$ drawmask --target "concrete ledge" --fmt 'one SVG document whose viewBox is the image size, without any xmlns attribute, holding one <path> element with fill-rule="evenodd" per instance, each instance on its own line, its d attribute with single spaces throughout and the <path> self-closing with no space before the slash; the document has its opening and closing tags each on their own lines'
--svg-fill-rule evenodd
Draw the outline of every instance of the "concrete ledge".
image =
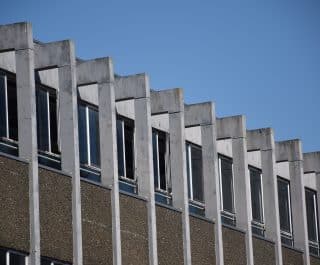
<svg viewBox="0 0 320 265">
<path fill-rule="evenodd" d="M 236 116 L 233 116 L 221 118 L 217 118 L 216 120 L 217 124 L 217 139 L 236 138 L 242 138 L 246 137 L 246 119 L 244 115 L 240 115 Z"/>
<path fill-rule="evenodd" d="M 320 152 L 312 152 L 308 153 L 304 153 L 303 156 L 303 160 L 304 172 L 311 172 L 320 173 Z"/>
<path fill-rule="evenodd" d="M 13 49 L 17 50 L 28 49 L 33 49 L 32 28 L 31 24 L 26 22 L 22 22 L 18 23 L 5 25 L 1 25 L 0 28 L 0 50 L 6 50 Z"/>
<path fill-rule="evenodd" d="M 139 74 L 127 76 L 116 76 L 115 81 L 115 100 L 132 99 L 150 97 L 149 82 L 149 77 L 144 73 L 140 74 Z"/>
<path fill-rule="evenodd" d="M 174 89 L 165 90 L 159 91 L 151 91 L 151 112 L 152 114 L 169 113 L 173 113 L 180 112 L 184 111 L 184 107 L 183 90 L 180 88 L 176 88 Z"/>
<path fill-rule="evenodd" d="M 185 119 L 185 127 L 188 127 L 202 125 L 210 125 L 214 123 L 215 121 L 215 107 L 213 103 L 211 102 L 203 102 L 205 103 L 190 104 L 190 105 L 186 104 L 184 105 Z"/>
<path fill-rule="evenodd" d="M 268 150 L 274 149 L 275 146 L 274 141 L 274 133 L 272 128 L 261 128 L 259 129 L 251 130 L 247 130 L 246 134 L 247 138 L 247 147 L 248 151 L 259 150 L 263 151 Z"/>
<path fill-rule="evenodd" d="M 302 161 L 303 157 L 302 156 L 302 150 L 301 141 L 298 139 L 294 139 L 292 140 L 291 140 L 276 142 L 275 146 L 276 160 L 277 162 L 284 161 L 294 162 L 295 161 Z"/>
</svg>

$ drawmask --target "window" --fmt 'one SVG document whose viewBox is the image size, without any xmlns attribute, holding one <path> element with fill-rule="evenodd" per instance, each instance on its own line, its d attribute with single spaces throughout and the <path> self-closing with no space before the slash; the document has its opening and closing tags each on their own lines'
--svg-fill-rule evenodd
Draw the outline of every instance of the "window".
<svg viewBox="0 0 320 265">
<path fill-rule="evenodd" d="M 42 257 L 41 258 L 41 265 L 68 265 L 68 263 L 57 261 L 50 258 Z"/>
<path fill-rule="evenodd" d="M 27 265 L 28 263 L 28 259 L 25 254 L 20 253 L 12 250 L 4 249 L 1 248 L 0 251 L 0 264 L 3 265 Z"/>
<path fill-rule="evenodd" d="M 78 109 L 79 131 L 79 149 L 80 157 L 81 171 L 80 169 L 81 176 L 95 181 L 100 181 L 100 150 L 99 119 L 99 115 L 98 110 L 94 107 L 83 103 L 79 103 Z"/>
<path fill-rule="evenodd" d="M 53 89 L 38 85 L 36 91 L 36 100 L 37 122 L 37 135 L 38 139 L 39 159 L 39 163 L 52 167 L 60 169 L 60 161 L 58 141 L 58 123 L 57 98 L 55 90 Z"/>
<path fill-rule="evenodd" d="M 234 207 L 234 195 L 233 172 L 233 162 L 231 158 L 220 155 L 219 156 L 219 160 L 220 180 L 221 204 L 222 214 L 221 212 L 222 217 L 222 221 L 224 224 L 233 225 L 233 227 L 236 223 Z"/>
<path fill-rule="evenodd" d="M 264 236 L 264 223 L 263 202 L 262 177 L 261 170 L 257 169 L 253 167 L 249 167 L 250 179 L 251 189 L 251 193 L 252 215 L 252 232 L 259 235 Z"/>
<path fill-rule="evenodd" d="M 169 183 L 169 151 L 168 134 L 157 129 L 153 129 L 152 132 L 153 156 L 154 179 L 155 193 L 155 199 L 157 202 L 172 205 L 172 198 Z"/>
<path fill-rule="evenodd" d="M 186 143 L 186 157 L 187 173 L 188 189 L 188 193 L 190 201 L 189 206 L 190 211 L 197 214 L 204 215 L 204 202 L 203 183 L 202 160 L 202 151 L 201 147 L 191 143 Z"/>
<path fill-rule="evenodd" d="M 278 177 L 278 193 L 279 209 L 280 223 L 281 237 L 282 243 L 291 246 L 293 245 L 292 224 L 291 217 L 291 211 L 290 190 L 290 185 L 289 181 L 282 178 Z"/>
<path fill-rule="evenodd" d="M 17 143 L 18 139 L 18 129 L 17 106 L 17 91 L 15 77 L 12 75 L 0 72 L 0 140 L 0 151 L 6 152 L 14 155 L 18 155 L 18 147 Z"/>
<path fill-rule="evenodd" d="M 305 191 L 306 207 L 307 219 L 308 231 L 309 245 L 310 251 L 312 254 L 319 255 L 319 240 L 318 221 L 317 200 L 317 194 L 315 191 L 306 188 Z"/>
<path fill-rule="evenodd" d="M 118 162 L 118 173 L 120 180 L 119 184 L 121 189 L 130 192 L 136 193 L 136 188 L 134 172 L 134 121 L 123 117 L 117 117 L 117 140 Z"/>
</svg>

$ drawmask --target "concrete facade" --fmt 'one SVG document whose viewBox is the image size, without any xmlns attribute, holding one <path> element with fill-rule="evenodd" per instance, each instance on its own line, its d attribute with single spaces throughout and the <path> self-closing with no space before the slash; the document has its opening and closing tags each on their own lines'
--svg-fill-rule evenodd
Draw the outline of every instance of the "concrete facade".
<svg viewBox="0 0 320 265">
<path fill-rule="evenodd" d="M 58 264 L 93 265 L 97 264 L 130 265 L 140 264 L 163 265 L 179 264 L 184 265 L 294 264 L 307 265 L 320 263 L 320 257 L 309 254 L 308 226 L 305 196 L 305 187 L 317 192 L 317 201 L 320 206 L 320 152 L 303 154 L 300 140 L 277 142 L 271 128 L 247 130 L 245 116 L 216 118 L 214 103 L 184 104 L 183 89 L 151 90 L 148 75 L 144 74 L 121 76 L 114 74 L 112 60 L 108 57 L 89 60 L 76 59 L 74 43 L 68 40 L 49 43 L 42 43 L 33 40 L 31 24 L 25 23 L 0 26 L 0 75 L 14 76 L 17 94 L 18 139 L 15 143 L 18 149 L 17 156 L 0 151 L 0 206 L 5 210 L 0 213 L 0 261 L 5 257 L 5 265 L 17 254 L 31 265 L 41 265 L 45 260 Z M 78 107 L 81 100 L 97 108 L 99 127 L 100 181 L 94 181 L 80 176 L 78 116 Z M 57 102 L 56 117 L 52 118 L 48 109 L 48 120 L 56 118 L 60 168 L 55 168 L 37 161 L 39 157 L 37 127 L 42 121 L 37 120 L 36 90 L 39 85 L 48 87 L 55 92 Z M 121 189 L 118 169 L 119 155 L 117 119 L 119 115 L 133 122 L 133 160 L 134 175 L 129 185 L 134 185 L 135 193 Z M 189 192 L 190 158 L 186 158 L 186 142 L 194 144 L 201 152 L 201 160 L 197 166 L 201 168 L 203 183 L 203 212 L 192 212 Z M 293 247 L 281 242 L 277 176 L 290 180 Z M 219 165 L 219 155 L 231 158 L 232 164 L 235 225 L 225 224 L 222 220 L 222 174 Z M 153 134 L 154 128 L 166 134 L 165 174 L 167 189 L 166 193 L 167 203 L 157 200 L 157 190 L 154 183 L 155 165 Z M 264 220 L 264 234 L 259 236 L 252 232 L 252 206 L 249 165 L 261 170 Z M 0 143 L 7 143 L 2 137 Z"/>
</svg>

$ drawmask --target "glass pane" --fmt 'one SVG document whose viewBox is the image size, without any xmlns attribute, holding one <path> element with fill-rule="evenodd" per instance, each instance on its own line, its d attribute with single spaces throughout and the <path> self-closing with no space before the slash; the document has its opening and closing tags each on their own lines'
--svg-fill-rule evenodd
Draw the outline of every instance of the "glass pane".
<svg viewBox="0 0 320 265">
<path fill-rule="evenodd" d="M 161 132 L 159 132 L 158 135 L 158 143 L 159 151 L 158 149 L 159 155 L 159 160 L 160 178 L 160 188 L 163 190 L 167 190 L 166 175 L 166 137 L 165 133 Z"/>
<path fill-rule="evenodd" d="M 190 151 L 189 146 L 190 145 L 186 144 L 186 159 L 187 173 L 187 177 L 188 193 L 188 197 L 190 200 L 191 196 L 191 192 L 190 185 L 191 187 L 191 183 L 190 179 L 191 181 L 190 167 L 191 167 L 189 158 L 190 154 Z"/>
<path fill-rule="evenodd" d="M 252 216 L 253 220 L 258 222 L 263 223 L 263 201 L 262 196 L 261 177 L 261 173 L 259 170 L 253 169 L 251 167 L 250 172 L 251 193 L 252 211 Z"/>
<path fill-rule="evenodd" d="M 56 95 L 51 94 L 49 97 L 50 116 L 50 132 L 51 146 L 51 150 L 52 152 L 57 154 L 59 153 L 58 140 L 58 128 L 57 109 L 57 100 Z"/>
<path fill-rule="evenodd" d="M 133 126 L 125 122 L 125 128 L 124 126 L 125 134 L 125 150 L 126 168 L 126 177 L 132 179 L 134 179 L 134 133 Z"/>
<path fill-rule="evenodd" d="M 37 122 L 37 129 L 38 145 L 38 149 L 45 151 L 49 151 L 49 143 L 48 122 L 48 111 L 47 92 L 43 90 L 39 89 L 37 89 L 36 94 L 36 102 Z"/>
<path fill-rule="evenodd" d="M 100 153 L 99 124 L 99 116 L 98 111 L 89 108 L 89 118 L 90 124 L 89 122 L 90 132 L 90 148 L 91 164 L 100 167 Z"/>
<path fill-rule="evenodd" d="M 117 119 L 117 125 L 116 123 L 117 129 L 117 143 L 118 161 L 118 175 L 123 177 L 125 176 L 124 171 L 124 159 L 123 138 L 123 121 L 119 119 Z"/>
<path fill-rule="evenodd" d="M 2 249 L 0 249 L 0 265 L 6 265 L 6 251 Z"/>
<path fill-rule="evenodd" d="M 8 110 L 9 130 L 9 138 L 17 141 L 18 139 L 18 126 L 17 107 L 17 91 L 16 84 L 15 82 L 11 80 L 7 80 L 7 86 L 8 106 Z"/>
<path fill-rule="evenodd" d="M 79 143 L 80 163 L 83 164 L 88 164 L 88 160 L 87 139 L 86 113 L 86 109 L 85 106 L 81 105 L 79 105 L 78 110 L 78 117 L 79 137 Z"/>
<path fill-rule="evenodd" d="M 6 108 L 7 110 L 6 103 L 6 92 L 5 88 L 6 84 L 6 80 L 5 76 L 0 76 L 0 137 L 6 137 Z"/>
<path fill-rule="evenodd" d="M 291 233 L 290 218 L 291 218 L 290 213 L 290 208 L 289 195 L 290 197 L 289 190 L 289 182 L 284 180 L 278 179 L 278 193 L 279 205 L 280 225 L 281 230 Z"/>
<path fill-rule="evenodd" d="M 192 174 L 193 182 L 192 180 L 193 190 L 193 199 L 202 202 L 204 201 L 203 190 L 203 181 L 202 162 L 202 152 L 201 148 L 193 146 L 191 148 L 191 156 L 192 170 Z"/>
<path fill-rule="evenodd" d="M 232 164 L 232 160 L 221 158 L 221 178 L 222 192 L 223 206 L 223 210 L 228 211 L 233 213 L 234 211 L 233 188 L 233 179 Z"/>
<path fill-rule="evenodd" d="M 154 184 L 156 190 L 158 187 L 158 180 L 159 176 L 158 167 L 158 157 L 157 140 L 157 132 L 153 131 L 152 134 L 153 153 L 153 160 L 154 178 Z"/>
<path fill-rule="evenodd" d="M 51 265 L 51 261 L 47 259 L 43 258 L 41 258 L 41 265 Z"/>
<path fill-rule="evenodd" d="M 10 263 L 8 264 L 13 265 L 25 265 L 25 256 L 18 254 L 10 253 Z"/>
<path fill-rule="evenodd" d="M 317 226 L 318 218 L 316 210 L 317 209 L 316 200 L 316 193 L 317 192 L 306 189 L 305 193 L 306 201 L 307 222 L 308 228 L 308 236 L 310 241 L 318 242 L 317 230 Z"/>
</svg>

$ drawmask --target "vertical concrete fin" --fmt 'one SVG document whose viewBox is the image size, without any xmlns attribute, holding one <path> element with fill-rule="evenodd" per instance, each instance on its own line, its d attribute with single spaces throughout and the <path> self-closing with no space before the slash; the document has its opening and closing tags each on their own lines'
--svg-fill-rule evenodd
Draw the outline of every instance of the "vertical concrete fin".
<svg viewBox="0 0 320 265">
<path fill-rule="evenodd" d="M 288 161 L 289 165 L 290 186 L 291 190 L 292 223 L 294 238 L 294 246 L 304 252 L 304 265 L 310 265 L 309 248 L 306 213 L 305 196 L 303 177 L 304 174 L 303 163 L 302 145 L 300 140 L 295 139 L 286 141 L 276 142 L 276 160 L 280 162 L 283 161 Z"/>
<path fill-rule="evenodd" d="M 276 171 L 274 133 L 271 128 L 262 128 L 264 129 L 248 130 L 247 133 L 247 145 L 248 151 L 254 151 L 258 150 L 261 155 L 261 163 L 262 177 L 263 193 L 265 232 L 266 238 L 275 242 L 275 256 L 277 265 L 283 265 L 282 252 L 282 247 L 280 229 L 279 210 L 278 201 L 277 175 Z"/>
<path fill-rule="evenodd" d="M 220 200 L 218 162 L 217 150 L 216 135 L 215 110 L 214 104 L 210 102 L 195 104 L 189 105 L 185 105 L 185 127 L 200 126 L 201 131 L 203 175 L 204 189 L 205 213 L 207 218 L 215 221 L 215 242 L 216 264 L 224 265 L 222 233 L 222 227 L 220 209 Z"/>
</svg>

